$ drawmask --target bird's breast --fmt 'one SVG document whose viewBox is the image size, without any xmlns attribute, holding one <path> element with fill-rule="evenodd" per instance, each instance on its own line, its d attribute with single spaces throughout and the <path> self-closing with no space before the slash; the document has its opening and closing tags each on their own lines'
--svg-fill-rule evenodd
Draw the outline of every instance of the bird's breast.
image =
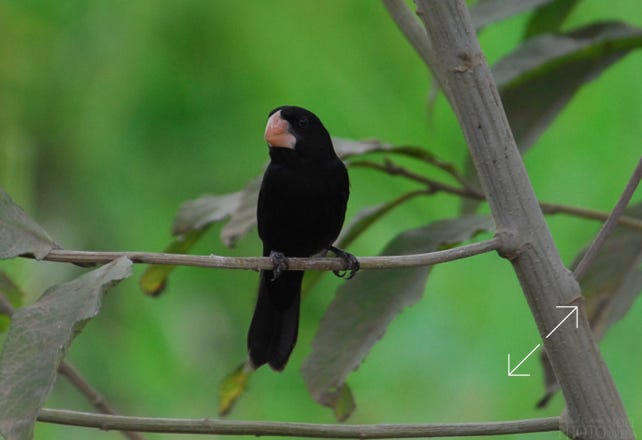
<svg viewBox="0 0 642 440">
<path fill-rule="evenodd" d="M 269 167 L 264 176 L 259 197 L 257 216 L 260 236 L 264 243 L 265 252 L 274 251 L 282 252 L 287 256 L 308 256 L 323 250 L 335 240 L 343 222 L 347 200 L 347 174 L 344 179 L 345 168 L 340 171 L 311 169 L 294 169 L 283 167 Z"/>
</svg>

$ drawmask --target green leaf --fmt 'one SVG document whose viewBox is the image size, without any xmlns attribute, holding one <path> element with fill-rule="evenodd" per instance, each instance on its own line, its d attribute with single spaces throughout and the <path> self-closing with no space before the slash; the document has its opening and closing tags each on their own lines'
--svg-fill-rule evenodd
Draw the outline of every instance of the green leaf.
<svg viewBox="0 0 642 440">
<path fill-rule="evenodd" d="M 48 235 L 46 231 L 30 218 L 27 215 L 11 198 L 1 187 L 0 190 L 0 259 L 4 259 L 11 258 L 22 255 L 33 255 L 37 259 L 42 259 L 53 249 L 57 249 L 61 247 Z"/>
<path fill-rule="evenodd" d="M 527 25 L 524 35 L 524 40 L 541 34 L 548 33 L 554 33 L 559 31 L 561 26 L 570 14 L 574 8 L 579 2 L 579 0 L 557 0 L 539 7 L 533 14 Z"/>
<path fill-rule="evenodd" d="M 373 345 L 381 338 L 392 319 L 406 307 L 413 305 L 423 296 L 426 282 L 431 266 L 414 268 L 364 271 L 358 273 L 354 279 L 340 286 L 322 321 L 312 344 L 312 354 L 305 360 L 302 370 L 305 382 L 313 398 L 319 403 L 336 409 L 337 393 L 344 384 L 349 373 L 358 367 Z M 382 250 L 382 255 L 398 255 L 429 252 L 467 240 L 481 231 L 490 231 L 493 227 L 492 219 L 487 216 L 468 216 L 455 219 L 439 221 L 421 228 L 409 230 L 398 235 Z"/>
<path fill-rule="evenodd" d="M 518 49 L 501 60 L 492 69 L 512 131 L 520 151 L 523 155 L 550 125 L 581 86 L 597 77 L 600 73 L 634 49 L 642 47 L 642 30 L 617 22 L 602 22 L 559 35 L 542 35 L 524 42 Z M 465 200 L 462 205 L 462 212 L 470 213 L 475 211 L 479 203 L 475 201 Z M 467 179 L 476 183 L 476 174 L 470 158 L 468 158 L 466 168 Z"/>
<path fill-rule="evenodd" d="M 530 10 L 552 2 L 552 0 L 479 0 L 474 6 L 470 8 L 470 12 L 473 23 L 476 29 L 479 30 L 490 24 L 501 20 Z"/>
<path fill-rule="evenodd" d="M 219 415 L 222 416 L 229 414 L 235 404 L 241 396 L 245 393 L 249 379 L 251 376 L 254 370 L 244 362 L 224 378 L 219 385 Z"/>
<path fill-rule="evenodd" d="M 0 294 L 9 304 L 11 306 L 15 308 L 20 307 L 25 296 L 24 292 L 12 281 L 4 271 L 0 270 Z M 2 315 L 0 311 L 0 332 L 4 332 L 8 328 L 9 322 L 9 316 Z"/>
<path fill-rule="evenodd" d="M 356 408 L 356 403 L 352 392 L 349 386 L 344 382 L 333 394 L 333 400 L 327 405 L 333 409 L 336 420 L 340 422 L 346 421 L 352 414 Z"/>
<path fill-rule="evenodd" d="M 585 310 L 596 340 L 600 340 L 611 326 L 618 321 L 627 313 L 642 290 L 642 233 L 638 230 L 621 226 L 617 226 L 608 237 L 599 253 L 590 266 L 580 283 L 585 303 Z M 546 394 L 538 403 L 538 407 L 544 407 L 559 387 L 546 356 L 542 356 L 542 366 L 544 370 Z M 642 220 L 642 202 L 627 209 L 624 214 Z M 576 266 L 582 258 L 586 250 L 582 250 L 576 258 L 571 267 Z"/>
<path fill-rule="evenodd" d="M 110 287 L 131 274 L 131 261 L 123 257 L 69 282 L 49 288 L 35 304 L 18 310 L 14 313 L 0 360 L 0 433 L 8 440 L 27 440 L 33 438 L 33 427 L 37 416 L 55 380 L 58 367 L 73 339 L 82 329 L 86 322 L 98 314 L 103 293 Z"/>
</svg>

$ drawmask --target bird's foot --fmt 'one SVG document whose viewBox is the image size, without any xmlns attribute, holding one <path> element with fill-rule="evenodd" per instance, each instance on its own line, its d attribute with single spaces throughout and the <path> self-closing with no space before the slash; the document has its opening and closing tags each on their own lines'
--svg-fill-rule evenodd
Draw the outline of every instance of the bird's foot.
<svg viewBox="0 0 642 440">
<path fill-rule="evenodd" d="M 275 281 L 281 276 L 283 272 L 289 269 L 289 264 L 286 256 L 282 252 L 271 251 L 269 256 L 273 265 L 273 269 L 272 270 L 273 276 L 271 281 Z"/>
<path fill-rule="evenodd" d="M 343 250 L 333 246 L 329 246 L 328 250 L 333 252 L 335 255 L 343 260 L 345 264 L 345 268 L 341 271 L 337 270 L 333 271 L 335 275 L 341 278 L 345 278 L 347 280 L 353 278 L 356 273 L 360 268 L 360 264 L 356 257 L 352 254 Z"/>
</svg>

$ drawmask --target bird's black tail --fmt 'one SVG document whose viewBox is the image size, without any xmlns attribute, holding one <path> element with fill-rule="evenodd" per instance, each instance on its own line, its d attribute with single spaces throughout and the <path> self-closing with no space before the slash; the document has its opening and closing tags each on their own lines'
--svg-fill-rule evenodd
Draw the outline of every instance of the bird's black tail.
<svg viewBox="0 0 642 440">
<path fill-rule="evenodd" d="M 273 271 L 261 271 L 259 285 L 258 298 L 248 335 L 248 351 L 251 362 L 255 368 L 267 363 L 275 370 L 283 370 L 294 347 L 297 339 L 300 302 L 300 293 L 303 271 L 284 271 L 277 280 L 273 280 Z"/>
</svg>

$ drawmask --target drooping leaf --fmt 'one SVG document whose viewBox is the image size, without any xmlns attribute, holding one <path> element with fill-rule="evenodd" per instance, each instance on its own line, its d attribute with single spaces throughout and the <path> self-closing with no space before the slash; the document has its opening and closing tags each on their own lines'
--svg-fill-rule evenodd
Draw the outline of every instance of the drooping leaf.
<svg viewBox="0 0 642 440">
<path fill-rule="evenodd" d="M 513 52 L 498 62 L 492 69 L 512 131 L 520 151 L 523 155 L 550 125 L 580 87 L 596 77 L 604 70 L 634 49 L 642 47 L 642 30 L 619 22 L 603 22 L 584 27 L 565 34 L 554 35 L 550 34 L 542 35 L 525 42 Z M 479 203 L 475 201 L 465 200 L 462 204 L 462 212 L 470 213 L 475 211 Z M 466 175 L 469 181 L 476 182 L 476 175 L 472 162 L 469 157 L 466 167 Z"/>
<path fill-rule="evenodd" d="M 583 84 L 597 77 L 601 72 L 634 49 L 642 46 L 642 30 L 619 22 L 604 22 L 587 26 L 562 35 L 543 35 L 524 42 L 517 50 L 501 60 L 493 66 L 493 73 L 501 94 L 513 133 L 522 152 L 531 146 Z"/>
<path fill-rule="evenodd" d="M 256 177 L 248 182 L 243 190 L 233 193 L 222 195 L 206 195 L 194 200 L 183 203 L 179 209 L 171 232 L 175 235 L 185 234 L 187 232 L 201 229 L 214 223 L 230 219 L 221 232 L 221 240 L 227 247 L 232 247 L 238 239 L 250 230 L 256 223 L 256 206 L 262 177 Z"/>
<path fill-rule="evenodd" d="M 322 321 L 312 344 L 312 352 L 304 363 L 302 370 L 305 382 L 313 398 L 318 402 L 334 409 L 340 392 L 349 373 L 358 367 L 371 348 L 383 335 L 388 325 L 401 310 L 416 303 L 423 294 L 431 266 L 417 268 L 364 271 L 358 273 L 354 279 L 340 286 Z M 424 227 L 410 230 L 400 234 L 391 241 L 382 252 L 382 255 L 395 255 L 430 252 L 469 239 L 480 231 L 487 231 L 493 228 L 492 218 L 486 216 L 468 216 L 436 222 Z"/>
<path fill-rule="evenodd" d="M 334 399 L 330 405 L 326 405 L 333 409 L 335 419 L 340 422 L 346 421 L 352 414 L 356 408 L 356 403 L 351 389 L 347 383 L 343 383 L 333 394 Z"/>
<path fill-rule="evenodd" d="M 0 433 L 7 440 L 30 440 L 33 436 L 33 426 L 39 411 L 55 379 L 58 367 L 73 339 L 82 329 L 85 323 L 99 312 L 102 295 L 110 287 L 131 274 L 131 261 L 123 257 L 71 281 L 49 288 L 36 303 L 28 307 L 20 309 L 14 313 L 0 359 Z"/>
<path fill-rule="evenodd" d="M 11 258 L 22 255 L 32 255 L 37 259 L 43 259 L 50 251 L 61 247 L 48 235 L 46 231 L 30 218 L 27 215 L 11 198 L 1 187 L 0 189 L 0 259 L 4 259 Z"/>
<path fill-rule="evenodd" d="M 7 301 L 10 306 L 14 308 L 20 307 L 25 296 L 24 292 L 12 281 L 4 271 L 0 270 L 0 293 L 5 301 Z M 3 315 L 0 311 L 0 333 L 7 330 L 9 322 L 9 316 Z"/>
<path fill-rule="evenodd" d="M 471 18 L 476 29 L 479 30 L 490 24 L 501 20 L 530 10 L 552 2 L 554 0 L 479 0 L 470 10 Z"/>
<path fill-rule="evenodd" d="M 199 230 L 213 223 L 221 221 L 232 215 L 238 207 L 241 195 L 241 191 L 223 195 L 207 195 L 182 203 L 176 216 L 173 223 L 172 230 L 172 235 L 180 235 L 195 230 Z"/>
<path fill-rule="evenodd" d="M 226 416 L 232 409 L 234 405 L 246 390 L 247 384 L 254 370 L 244 362 L 224 378 L 219 385 L 219 416 Z"/>
<path fill-rule="evenodd" d="M 150 264 L 146 269 L 139 280 L 139 285 L 144 294 L 151 296 L 157 296 L 161 294 L 166 287 L 169 275 L 177 267 L 172 265 Z M 197 242 L 210 226 L 205 226 L 202 228 L 189 231 L 175 239 L 163 252 L 170 253 L 183 254 L 188 252 Z"/>
<path fill-rule="evenodd" d="M 638 230 L 621 226 L 617 226 L 608 237 L 599 253 L 590 266 L 580 283 L 585 301 L 585 310 L 596 340 L 600 340 L 609 328 L 626 314 L 642 290 L 642 233 Z M 538 407 L 544 407 L 558 388 L 557 382 L 547 358 L 543 354 L 542 363 L 544 370 L 546 394 L 539 402 Z M 625 214 L 642 220 L 642 202 L 627 209 Z M 576 258 L 571 266 L 575 268 L 587 250 L 583 250 Z"/>
<path fill-rule="evenodd" d="M 556 0 L 538 8 L 530 18 L 524 33 L 524 40 L 541 34 L 558 32 L 561 26 L 572 11 L 579 2 L 579 0 Z"/>
<path fill-rule="evenodd" d="M 233 247 L 238 239 L 250 231 L 256 224 L 256 212 L 260 187 L 262 178 L 259 176 L 249 182 L 240 194 L 238 206 L 231 215 L 229 220 L 222 230 L 220 236 L 222 242 L 228 247 Z"/>
<path fill-rule="evenodd" d="M 261 178 L 255 178 L 249 182 L 243 190 L 225 195 L 207 195 L 183 203 L 180 207 L 173 223 L 172 232 L 176 237 L 165 250 L 166 253 L 186 253 L 197 243 L 212 224 L 230 219 L 221 232 L 221 240 L 227 247 L 232 247 L 238 239 L 249 231 L 256 224 L 256 206 Z M 139 282 L 140 287 L 145 294 L 153 296 L 159 296 L 167 285 L 168 277 L 175 267 L 171 265 L 150 265 L 143 274 Z"/>
</svg>

